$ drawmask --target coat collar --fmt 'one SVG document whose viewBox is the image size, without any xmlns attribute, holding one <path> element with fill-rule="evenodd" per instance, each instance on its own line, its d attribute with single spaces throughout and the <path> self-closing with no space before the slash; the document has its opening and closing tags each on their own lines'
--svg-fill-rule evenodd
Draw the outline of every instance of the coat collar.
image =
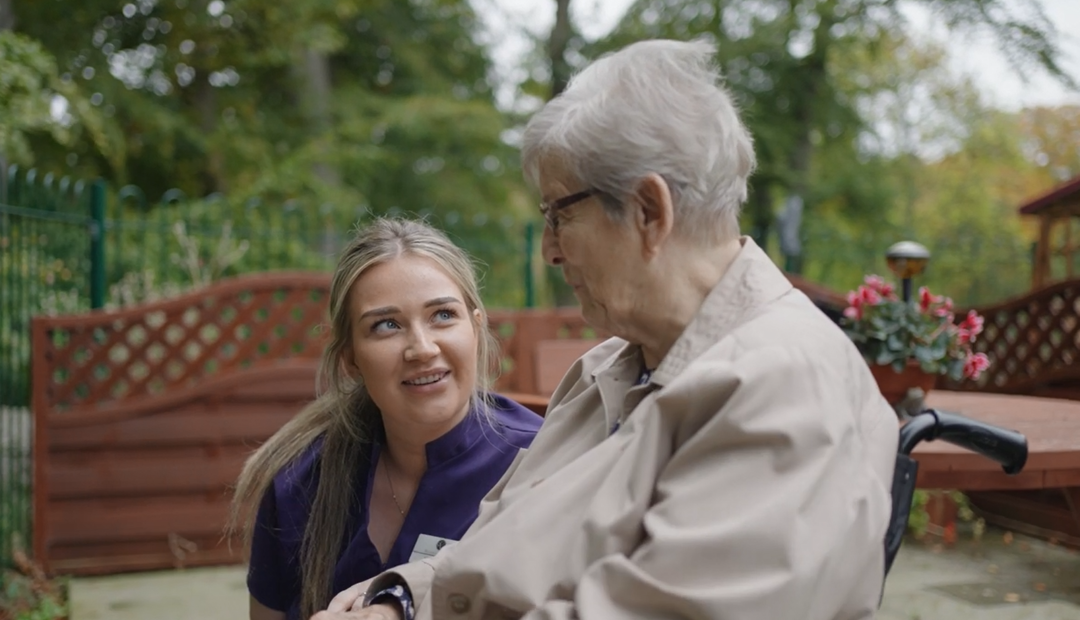
<svg viewBox="0 0 1080 620">
<path fill-rule="evenodd" d="M 794 287 L 772 260 L 750 237 L 740 237 L 741 249 L 727 271 L 708 295 L 691 321 L 652 374 L 649 383 L 664 386 L 684 371 L 686 367 L 710 347 L 752 316 L 763 306 L 774 301 Z M 639 345 L 627 344 L 620 352 L 597 366 L 592 373 L 595 380 L 601 373 L 619 377 L 620 381 L 633 383 L 641 371 L 643 360 Z"/>
</svg>

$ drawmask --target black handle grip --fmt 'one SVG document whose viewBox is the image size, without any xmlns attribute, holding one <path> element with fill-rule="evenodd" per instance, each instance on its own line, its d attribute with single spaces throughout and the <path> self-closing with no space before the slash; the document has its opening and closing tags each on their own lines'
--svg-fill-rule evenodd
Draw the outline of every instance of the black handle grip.
<svg viewBox="0 0 1080 620">
<path fill-rule="evenodd" d="M 1028 452 L 1027 438 L 1015 431 L 1001 428 L 949 412 L 936 411 L 939 429 L 938 438 L 983 455 L 999 463 L 1007 474 L 1015 474 L 1020 472 L 1026 463 Z"/>
<path fill-rule="evenodd" d="M 907 455 L 920 441 L 940 439 L 987 457 L 999 463 L 1007 474 L 1013 475 L 1020 472 L 1026 463 L 1028 452 L 1027 438 L 1015 431 L 1005 429 L 953 413 L 929 409 L 912 418 L 900 431 L 899 453 Z"/>
</svg>

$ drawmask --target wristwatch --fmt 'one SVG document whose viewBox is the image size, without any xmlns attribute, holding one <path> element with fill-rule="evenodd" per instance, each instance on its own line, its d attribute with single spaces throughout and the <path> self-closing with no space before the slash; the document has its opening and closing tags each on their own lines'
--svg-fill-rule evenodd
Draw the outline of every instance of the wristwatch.
<svg viewBox="0 0 1080 620">
<path fill-rule="evenodd" d="M 411 594 L 404 586 L 399 584 L 385 588 L 375 593 L 365 601 L 364 607 L 376 604 L 390 604 L 399 606 L 403 616 L 404 620 L 414 620 L 415 612 L 414 606 Z"/>
</svg>

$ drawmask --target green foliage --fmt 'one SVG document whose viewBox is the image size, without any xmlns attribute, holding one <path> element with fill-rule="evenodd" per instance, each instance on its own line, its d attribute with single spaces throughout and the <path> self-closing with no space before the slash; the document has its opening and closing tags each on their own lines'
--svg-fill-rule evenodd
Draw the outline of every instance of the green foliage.
<svg viewBox="0 0 1080 620">
<path fill-rule="evenodd" d="M 0 577 L 0 617 L 15 620 L 62 620 L 68 617 L 69 611 L 66 594 L 67 585 L 66 581 L 54 581 L 47 578 L 41 568 L 28 559 L 22 551 L 17 551 L 14 559 L 17 570 L 4 569 Z"/>
<path fill-rule="evenodd" d="M 964 522 L 970 522 L 975 521 L 975 514 L 971 507 L 970 501 L 962 492 L 955 490 L 940 491 L 936 490 L 916 489 L 913 494 L 911 508 L 908 519 L 908 530 L 917 538 L 921 538 L 927 534 L 930 526 L 930 516 L 928 508 L 931 493 L 944 493 L 957 507 L 957 517 Z M 981 529 L 985 527 L 985 522 L 980 519 L 974 523 L 973 533 L 976 538 L 981 537 Z"/>
<path fill-rule="evenodd" d="M 89 107 L 88 103 L 74 85 L 59 78 L 54 58 L 37 42 L 25 36 L 8 31 L 0 31 L 0 154 L 15 163 L 28 164 L 34 160 L 29 138 L 35 134 L 47 136 L 59 145 L 71 145 L 78 137 L 81 130 L 85 130 L 92 144 L 110 163 L 117 164 L 124 156 L 118 147 L 111 127 Z M 53 116 L 53 103 L 59 103 L 64 114 Z"/>
<path fill-rule="evenodd" d="M 102 174 L 112 181 L 135 180 L 152 197 L 174 187 L 193 197 L 220 192 L 242 202 L 255 197 L 267 206 L 296 201 L 307 214 L 320 213 L 325 204 L 343 218 L 359 210 L 383 213 L 393 208 L 449 215 L 524 213 L 523 193 L 513 152 L 500 138 L 508 123 L 493 104 L 485 49 L 476 41 L 477 19 L 465 0 L 305 0 L 283 3 L 266 0 L 235 0 L 212 7 L 204 0 L 135 3 L 128 6 L 94 0 L 70 7 L 68 2 L 44 1 L 19 8 L 18 28 L 37 37 L 55 54 L 65 75 L 92 92 L 102 114 L 120 122 L 130 155 L 123 170 L 114 173 L 98 165 L 79 142 L 64 150 L 34 144 L 51 161 L 77 161 L 79 177 Z"/>
<path fill-rule="evenodd" d="M 989 149 L 980 136 L 993 117 L 970 82 L 948 69 L 942 48 L 912 40 L 898 3 L 857 0 L 850 2 L 767 0 L 718 3 L 710 0 L 638 0 L 611 35 L 581 49 L 586 58 L 650 37 L 686 38 L 703 37 L 717 42 L 719 64 L 754 136 L 760 165 L 752 180 L 751 199 L 743 216 L 743 228 L 765 246 L 783 201 L 794 193 L 804 198 L 802 273 L 811 279 L 838 288 L 849 288 L 866 272 L 881 269 L 883 248 L 902 238 L 917 238 L 935 253 L 926 281 L 939 288 L 947 286 L 961 305 L 991 302 L 1024 290 L 1030 270 L 1029 241 L 1014 211 L 1020 197 L 1003 185 L 1035 174 L 1034 152 L 1017 159 L 1009 150 L 1028 149 L 1039 132 L 1030 127 Z M 1068 82 L 1057 63 L 1061 53 L 1051 25 L 1033 2 L 997 0 L 926 0 L 921 3 L 941 12 L 948 26 L 957 30 L 988 30 L 996 35 L 1006 53 L 1025 71 L 1043 70 Z M 1039 151 L 1060 161 L 1069 157 L 1058 144 L 1074 144 L 1067 131 L 1043 117 Z M 964 175 L 950 172 L 954 155 L 972 163 Z M 937 189 L 944 184 L 956 191 L 948 198 Z M 1046 181 L 1028 197 L 1054 184 Z"/>
<path fill-rule="evenodd" d="M 25 134 L 32 131 L 48 131 L 58 142 L 68 142 L 70 138 L 67 128 L 53 120 L 49 112 L 53 94 L 48 85 L 56 76 L 55 63 L 40 46 L 25 37 L 9 32 L 0 32 L 0 151 L 14 161 L 29 161 L 31 157 Z"/>
<path fill-rule="evenodd" d="M 119 166 L 124 156 L 115 128 L 93 109 L 74 84 L 59 77 L 55 60 L 39 43 L 25 36 L 9 31 L 0 31 L 0 153 L 15 163 L 29 164 L 34 160 L 29 138 L 35 134 L 46 136 L 58 145 L 71 146 L 84 130 L 90 145 L 114 167 Z M 59 104 L 63 114 L 53 115 L 53 103 Z"/>
</svg>

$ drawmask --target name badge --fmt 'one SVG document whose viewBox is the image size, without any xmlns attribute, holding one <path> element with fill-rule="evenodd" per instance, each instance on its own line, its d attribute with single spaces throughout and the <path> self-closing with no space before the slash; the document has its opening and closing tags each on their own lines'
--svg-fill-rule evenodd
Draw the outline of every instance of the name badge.
<svg viewBox="0 0 1080 620">
<path fill-rule="evenodd" d="M 435 556 L 440 550 L 458 541 L 446 538 L 441 538 L 425 534 L 420 534 L 409 558 L 409 562 L 430 558 Z"/>
</svg>

